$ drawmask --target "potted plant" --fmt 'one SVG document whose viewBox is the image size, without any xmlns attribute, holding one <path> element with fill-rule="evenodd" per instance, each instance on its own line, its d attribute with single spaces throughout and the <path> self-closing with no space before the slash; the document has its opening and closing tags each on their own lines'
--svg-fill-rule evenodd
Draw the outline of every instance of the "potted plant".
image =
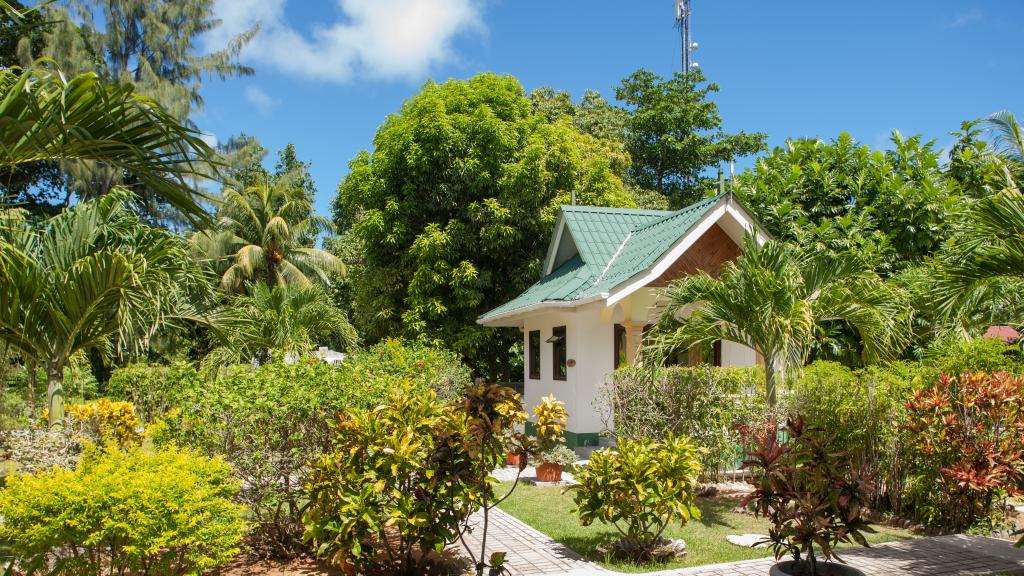
<svg viewBox="0 0 1024 576">
<path fill-rule="evenodd" d="M 855 469 L 845 455 L 829 448 L 821 431 L 805 427 L 802 417 L 796 416 L 787 422 L 788 444 L 780 444 L 774 429 L 765 434 L 756 450 L 749 452 L 741 468 L 753 470 L 751 482 L 755 489 L 743 502 L 744 506 L 752 504 L 756 515 L 765 517 L 773 524 L 768 540 L 777 560 L 788 554 L 793 560 L 776 563 L 770 571 L 771 576 L 864 576 L 862 571 L 830 560 L 842 562 L 835 552 L 835 546 L 842 542 L 855 542 L 863 546 L 869 546 L 863 533 L 874 532 L 862 515 L 868 492 L 872 489 L 870 477 L 861 470 Z"/>
<path fill-rule="evenodd" d="M 521 470 L 525 468 L 528 462 L 529 444 L 524 444 L 525 435 L 510 428 L 502 434 L 501 440 L 506 450 L 506 465 L 511 466 L 516 466 Z"/>
<path fill-rule="evenodd" d="M 533 408 L 536 419 L 537 440 L 536 447 L 538 460 L 537 471 L 537 480 L 543 482 L 557 482 L 561 480 L 562 472 L 565 465 L 571 464 L 576 461 L 575 454 L 563 444 L 563 435 L 568 416 L 565 410 L 563 402 L 558 400 L 552 395 L 541 398 L 541 403 Z"/>
<path fill-rule="evenodd" d="M 548 450 L 540 453 L 538 459 L 540 463 L 537 467 L 537 480 L 543 482 L 557 482 L 561 481 L 562 473 L 566 467 L 573 464 L 578 460 L 578 455 L 574 451 L 563 444 L 559 444 Z"/>
</svg>

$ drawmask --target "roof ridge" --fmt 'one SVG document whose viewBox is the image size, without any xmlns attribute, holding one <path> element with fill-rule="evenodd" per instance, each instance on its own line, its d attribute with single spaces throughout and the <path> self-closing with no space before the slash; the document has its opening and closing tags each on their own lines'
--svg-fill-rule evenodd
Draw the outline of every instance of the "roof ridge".
<svg viewBox="0 0 1024 576">
<path fill-rule="evenodd" d="M 670 213 L 662 217 L 646 223 L 633 229 L 631 232 L 638 232 L 692 211 L 700 208 L 704 208 L 719 201 L 726 194 L 719 194 L 713 197 L 704 199 Z"/>
<path fill-rule="evenodd" d="M 658 215 L 670 215 L 674 211 L 649 209 L 635 208 L 606 207 L 598 206 L 576 205 L 561 205 L 559 210 L 571 212 L 591 212 L 619 214 Z"/>
</svg>

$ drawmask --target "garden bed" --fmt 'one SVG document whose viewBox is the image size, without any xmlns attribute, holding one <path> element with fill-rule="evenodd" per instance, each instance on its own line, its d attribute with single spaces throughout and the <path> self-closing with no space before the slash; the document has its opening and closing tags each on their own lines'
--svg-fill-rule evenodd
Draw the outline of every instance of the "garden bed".
<svg viewBox="0 0 1024 576">
<path fill-rule="evenodd" d="M 663 535 L 668 538 L 682 538 L 687 542 L 688 554 L 683 559 L 666 563 L 640 565 L 626 562 L 609 561 L 595 549 L 609 544 L 619 536 L 614 527 L 597 523 L 587 527 L 581 526 L 575 514 L 571 493 L 563 493 L 560 487 L 540 487 L 522 484 L 500 508 L 557 541 L 571 548 L 588 559 L 614 570 L 625 572 L 642 572 L 760 558 L 771 555 L 771 550 L 744 548 L 726 542 L 726 535 L 750 533 L 768 534 L 768 522 L 738 509 L 739 501 L 734 498 L 698 498 L 697 504 L 703 514 L 701 519 L 692 521 L 682 529 L 671 525 Z M 875 526 L 876 533 L 866 535 L 871 544 L 914 538 L 914 534 L 906 530 L 884 526 Z M 499 494 L 509 487 L 506 482 L 499 490 Z"/>
</svg>

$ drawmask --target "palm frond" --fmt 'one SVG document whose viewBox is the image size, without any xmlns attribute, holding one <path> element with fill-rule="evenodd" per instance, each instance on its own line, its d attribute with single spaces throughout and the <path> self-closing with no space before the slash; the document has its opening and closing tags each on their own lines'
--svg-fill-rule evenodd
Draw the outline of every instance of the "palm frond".
<svg viewBox="0 0 1024 576">
<path fill-rule="evenodd" d="M 986 117 L 985 122 L 992 135 L 993 144 L 998 152 L 1006 157 L 1018 162 L 1024 162 L 1024 130 L 1011 112 L 1004 110 Z"/>
<path fill-rule="evenodd" d="M 95 73 L 86 73 L 67 79 L 53 68 L 53 61 L 41 60 L 26 70 L 16 68 L 0 70 L 0 163 L 10 167 L 42 160 L 91 160 L 131 173 L 194 222 L 206 220 L 206 214 L 198 202 L 202 197 L 191 180 L 206 177 L 209 166 L 216 166 L 211 149 L 203 141 L 199 132 L 180 123 L 152 100 L 136 93 L 132 85 L 104 83 Z"/>
</svg>

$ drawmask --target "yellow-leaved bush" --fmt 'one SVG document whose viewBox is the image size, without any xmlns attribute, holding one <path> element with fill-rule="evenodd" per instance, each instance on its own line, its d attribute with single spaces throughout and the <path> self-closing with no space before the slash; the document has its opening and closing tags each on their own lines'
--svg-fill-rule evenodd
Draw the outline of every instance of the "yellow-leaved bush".
<svg viewBox="0 0 1024 576">
<path fill-rule="evenodd" d="M 187 450 L 172 447 L 153 452 L 136 447 L 126 451 L 89 449 L 73 472 L 56 468 L 33 475 L 17 474 L 7 479 L 7 485 L 0 493 L 0 539 L 16 559 L 15 573 L 50 573 L 73 576 L 111 574 L 149 574 L 155 576 L 195 574 L 224 564 L 237 553 L 247 527 L 243 517 L 244 507 L 233 502 L 240 483 L 232 478 L 231 467 L 219 458 L 202 457 Z"/>
<path fill-rule="evenodd" d="M 700 450 L 688 437 L 670 436 L 664 440 L 630 439 L 621 441 L 615 450 L 604 448 L 592 453 L 588 464 L 574 474 L 579 485 L 572 486 L 576 511 L 582 524 L 589 525 L 595 521 L 614 525 L 623 538 L 612 545 L 612 555 L 638 560 L 651 560 L 662 541 L 661 534 L 672 521 L 683 527 L 691 518 L 700 518 L 700 512 L 694 503 L 701 469 Z"/>
<path fill-rule="evenodd" d="M 65 408 L 67 416 L 86 438 L 105 443 L 113 441 L 121 448 L 125 448 L 139 445 L 141 441 L 141 424 L 136 415 L 135 407 L 131 402 L 113 401 L 106 399 L 102 399 L 80 404 L 69 405 Z"/>
<path fill-rule="evenodd" d="M 533 407 L 533 411 L 536 417 L 536 428 L 539 446 L 542 451 L 548 450 L 562 441 L 564 431 L 567 424 L 568 416 L 563 402 L 556 399 L 552 394 L 541 398 L 541 403 Z"/>
</svg>

